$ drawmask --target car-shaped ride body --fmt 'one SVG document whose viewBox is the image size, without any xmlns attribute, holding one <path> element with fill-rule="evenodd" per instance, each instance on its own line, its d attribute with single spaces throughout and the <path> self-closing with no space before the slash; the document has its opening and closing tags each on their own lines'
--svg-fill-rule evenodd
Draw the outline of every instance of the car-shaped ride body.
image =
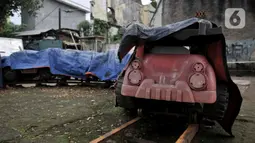
<svg viewBox="0 0 255 143">
<path fill-rule="evenodd" d="M 212 22 L 207 20 L 195 18 L 191 18 L 186 20 L 160 27 L 151 28 L 137 23 L 131 24 L 126 28 L 118 51 L 118 55 L 120 60 L 133 48 L 135 48 L 130 60 L 119 76 L 115 86 L 116 102 L 116 106 L 122 107 L 126 109 L 133 110 L 142 109 L 150 111 L 163 112 L 188 115 L 192 122 L 199 122 L 202 117 L 210 120 L 219 122 L 226 132 L 232 135 L 231 129 L 235 119 L 240 110 L 242 99 L 240 92 L 237 86 L 232 80 L 228 71 L 226 59 L 226 45 L 224 36 L 221 28 Z"/>
</svg>

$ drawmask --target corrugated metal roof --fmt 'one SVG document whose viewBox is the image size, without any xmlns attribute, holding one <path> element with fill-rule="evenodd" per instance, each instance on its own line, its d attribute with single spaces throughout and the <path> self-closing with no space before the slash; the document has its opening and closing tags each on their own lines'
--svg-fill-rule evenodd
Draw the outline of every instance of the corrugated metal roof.
<svg viewBox="0 0 255 143">
<path fill-rule="evenodd" d="M 60 29 L 49 28 L 47 29 L 43 29 L 33 30 L 18 32 L 14 33 L 17 34 L 15 35 L 19 37 L 22 36 L 28 36 L 39 35 L 46 32 L 53 30 L 57 31 Z M 65 33 L 70 34 L 70 32 L 72 32 L 74 36 L 79 37 L 79 31 L 74 29 L 67 28 L 63 28 L 62 27 L 61 32 Z"/>
<path fill-rule="evenodd" d="M 67 5 L 75 8 L 85 12 L 88 13 L 90 12 L 90 8 L 87 7 L 77 3 L 70 0 L 55 0 L 59 2 Z"/>
<path fill-rule="evenodd" d="M 52 30 L 55 30 L 53 29 L 41 29 L 37 30 L 32 30 L 20 32 L 15 33 L 18 34 L 15 36 L 27 36 L 38 35 L 45 32 Z"/>
</svg>

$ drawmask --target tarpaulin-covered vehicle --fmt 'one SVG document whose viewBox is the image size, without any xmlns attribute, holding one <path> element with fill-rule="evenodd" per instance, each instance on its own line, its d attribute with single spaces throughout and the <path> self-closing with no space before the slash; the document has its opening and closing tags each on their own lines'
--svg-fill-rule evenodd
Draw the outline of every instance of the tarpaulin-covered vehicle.
<svg viewBox="0 0 255 143">
<path fill-rule="evenodd" d="M 46 48 L 48 49 L 38 51 L 30 50 L 26 50 L 15 52 L 8 56 L 3 57 L 1 61 L 1 68 L 3 68 L 3 73 L 4 80 L 6 85 L 22 83 L 50 83 L 50 82 L 63 84 L 68 81 L 71 82 L 70 78 L 71 79 L 78 79 L 83 82 L 84 81 L 101 81 L 108 82 L 111 86 L 111 82 L 115 81 L 119 74 L 128 62 L 130 55 L 125 56 L 121 63 L 118 62 L 117 49 L 105 51 L 107 52 L 100 52 L 102 53 L 92 51 L 68 50 L 57 48 Z M 78 81 L 73 81 L 76 83 Z"/>
<path fill-rule="evenodd" d="M 226 45 L 224 36 L 220 27 L 209 21 L 196 18 L 192 18 L 183 21 L 161 27 L 151 28 L 135 23 L 130 25 L 126 28 L 118 51 L 118 55 L 120 60 L 135 46 L 135 50 L 128 64 L 119 76 L 115 87 L 116 99 L 116 105 L 128 109 L 146 109 L 158 111 L 166 111 L 171 113 L 175 113 L 187 115 L 196 122 L 203 117 L 217 122 L 232 136 L 231 128 L 240 110 L 242 99 L 240 92 L 237 86 L 232 80 L 228 71 L 226 59 Z"/>
</svg>

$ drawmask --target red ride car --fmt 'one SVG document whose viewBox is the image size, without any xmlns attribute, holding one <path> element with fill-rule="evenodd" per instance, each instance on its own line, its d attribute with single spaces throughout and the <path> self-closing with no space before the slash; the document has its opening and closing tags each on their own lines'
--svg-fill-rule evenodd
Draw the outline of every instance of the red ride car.
<svg viewBox="0 0 255 143">
<path fill-rule="evenodd" d="M 209 21 L 193 18 L 187 20 L 157 28 L 149 28 L 139 24 L 132 24 L 126 29 L 118 52 L 120 60 L 127 54 L 132 47 L 135 47 L 135 51 L 129 63 L 119 76 L 115 90 L 116 98 L 116 106 L 131 110 L 143 109 L 149 111 L 163 112 L 182 114 L 191 118 L 190 122 L 200 122 L 201 117 L 214 121 L 218 121 L 227 132 L 232 135 L 231 128 L 235 119 L 239 112 L 241 106 L 242 100 L 238 87 L 231 79 L 228 71 L 225 52 L 226 48 L 225 39 L 221 27 Z"/>
</svg>

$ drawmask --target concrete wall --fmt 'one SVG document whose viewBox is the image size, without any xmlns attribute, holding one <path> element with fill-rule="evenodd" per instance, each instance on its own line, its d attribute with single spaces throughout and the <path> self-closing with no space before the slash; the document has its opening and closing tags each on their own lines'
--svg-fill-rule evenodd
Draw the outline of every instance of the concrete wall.
<svg viewBox="0 0 255 143">
<path fill-rule="evenodd" d="M 157 27 L 162 26 L 162 20 L 163 6 L 162 1 L 160 4 L 159 1 L 161 0 L 158 0 L 158 4 L 159 6 L 155 14 L 155 15 L 152 20 L 151 26 Z"/>
<path fill-rule="evenodd" d="M 96 18 L 107 21 L 107 15 L 106 11 L 107 13 L 106 8 L 107 8 L 106 6 L 107 0 L 94 0 L 95 4 L 92 8 L 91 10 L 92 10 L 93 17 Z"/>
<path fill-rule="evenodd" d="M 126 25 L 131 22 L 136 21 L 142 22 L 140 15 L 140 11 L 142 7 L 141 3 L 135 1 L 138 1 L 136 0 L 111 0 L 110 6 L 114 9 L 116 14 L 115 16 L 119 25 Z"/>
<path fill-rule="evenodd" d="M 163 6 L 162 21 L 163 25 L 175 22 L 189 18 L 194 17 L 196 12 L 198 11 L 202 11 L 202 10 L 206 12 L 206 19 L 208 19 L 222 26 L 226 37 L 226 39 L 233 40 L 244 39 L 253 38 L 255 35 L 255 27 L 254 29 L 255 22 L 255 18 L 254 11 L 255 1 L 253 0 L 163 0 Z M 226 28 L 224 24 L 224 15 L 225 9 L 231 7 L 235 7 L 239 8 L 240 7 L 245 9 L 246 11 L 246 27 L 240 30 L 231 30 Z"/>
<path fill-rule="evenodd" d="M 29 15 L 26 9 L 22 9 L 21 15 L 22 19 L 21 17 L 21 23 L 25 25 L 26 26 L 24 30 L 33 30 L 35 26 L 35 17 Z"/>
<path fill-rule="evenodd" d="M 149 25 L 152 17 L 153 15 L 154 10 L 155 12 L 155 8 L 151 6 L 153 5 L 149 4 L 147 5 L 142 6 L 142 7 L 140 11 L 140 15 L 142 23 L 146 25 Z"/>
<path fill-rule="evenodd" d="M 54 28 L 58 28 L 58 19 L 59 11 L 58 7 L 62 9 L 61 23 L 62 21 L 61 27 L 64 28 L 68 28 L 77 29 L 77 25 L 81 22 L 85 20 L 85 12 L 80 11 L 68 6 L 57 2 L 53 0 L 44 0 L 43 4 L 43 8 L 41 8 L 38 12 L 37 16 L 35 17 L 27 16 L 29 15 L 25 12 L 26 11 L 22 12 L 22 21 L 24 24 L 28 24 L 26 30 L 43 29 Z M 73 12 L 69 13 L 64 12 L 64 10 L 73 10 Z"/>
<path fill-rule="evenodd" d="M 141 0 L 94 0 L 95 4 L 95 5 L 92 9 L 93 16 L 96 18 L 102 19 L 103 20 L 107 20 L 106 10 L 106 3 L 107 5 L 107 6 L 113 8 L 115 12 L 115 16 L 118 25 L 124 26 L 131 22 L 136 21 L 138 21 L 144 24 L 148 25 L 153 13 L 149 12 L 155 10 L 151 5 L 149 5 L 144 6 L 141 4 Z"/>
<path fill-rule="evenodd" d="M 227 40 L 236 40 L 254 38 L 255 36 L 255 27 L 254 29 L 255 21 L 255 0 L 163 0 L 158 10 L 154 19 L 153 18 L 152 26 L 159 26 L 164 25 L 191 18 L 195 16 L 196 12 L 201 11 L 205 11 L 206 15 L 205 18 L 210 20 L 221 26 L 222 26 L 225 36 Z M 115 11 L 115 16 L 117 20 L 117 24 L 124 26 L 125 25 L 135 20 L 147 25 L 151 19 L 152 13 L 148 12 L 149 8 L 152 12 L 154 9 L 149 6 L 142 6 L 140 0 L 107 0 L 108 6 L 112 7 Z M 224 15 L 225 9 L 232 7 L 241 7 L 245 9 L 246 13 L 246 24 L 245 28 L 238 30 L 227 29 L 224 24 Z M 106 14 L 101 14 L 103 15 L 98 15 L 98 17 L 106 18 Z M 97 4 L 102 0 L 95 0 Z M 105 8 L 104 6 L 100 9 L 104 10 Z"/>
<path fill-rule="evenodd" d="M 239 40 L 230 40 L 226 42 L 227 44 L 227 51 L 226 56 L 227 54 L 228 61 L 255 61 L 255 41 L 252 37 L 251 39 Z"/>
</svg>

